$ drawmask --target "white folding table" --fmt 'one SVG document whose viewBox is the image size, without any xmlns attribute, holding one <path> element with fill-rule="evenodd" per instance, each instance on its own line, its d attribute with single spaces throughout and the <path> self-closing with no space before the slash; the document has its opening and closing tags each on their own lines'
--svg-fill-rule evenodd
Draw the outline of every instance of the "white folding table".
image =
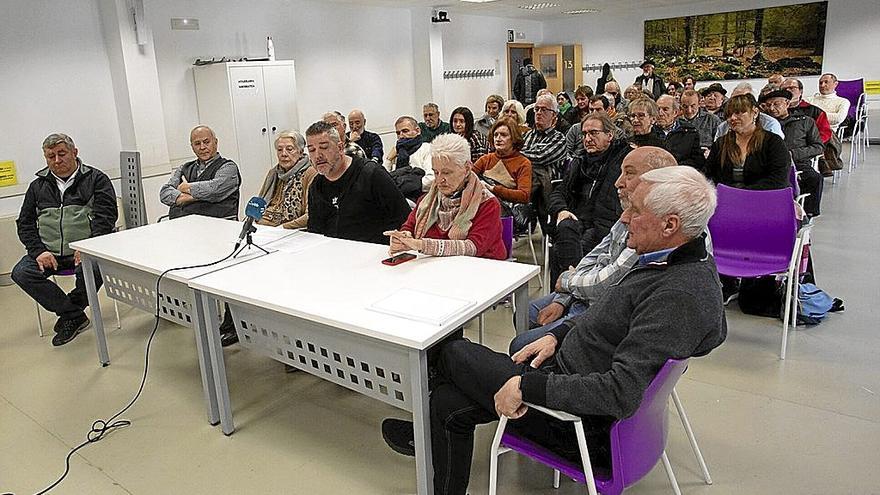
<svg viewBox="0 0 880 495">
<path fill-rule="evenodd" d="M 518 333 L 527 330 L 528 281 L 539 272 L 538 266 L 468 257 L 422 257 L 393 267 L 379 263 L 389 255 L 387 246 L 334 239 L 329 240 L 296 253 L 277 251 L 242 265 L 234 266 L 192 279 L 189 283 L 206 318 L 208 345 L 219 403 L 222 431 L 229 436 L 234 430 L 223 355 L 216 329 L 220 319 L 210 309 L 222 301 L 230 305 L 240 339 L 240 345 L 327 380 L 413 413 L 414 420 L 418 494 L 431 494 L 430 422 L 428 414 L 427 350 L 499 300 L 513 293 L 515 298 L 515 326 Z M 418 321 L 418 315 L 396 316 L 374 310 L 378 302 L 414 289 L 442 301 L 461 300 L 470 304 L 440 322 Z"/>
<path fill-rule="evenodd" d="M 170 268 L 208 264 L 230 255 L 242 226 L 241 222 L 202 216 L 193 215 L 70 243 L 71 247 L 81 253 L 86 287 L 97 344 L 99 360 L 103 366 L 109 365 L 110 359 L 93 272 L 99 268 L 107 296 L 155 315 L 157 301 L 156 282 L 159 275 Z M 204 336 L 205 328 L 201 305 L 194 305 L 194 295 L 187 285 L 190 280 L 205 274 L 263 256 L 263 252 L 255 248 L 249 248 L 240 255 L 212 266 L 170 272 L 163 278 L 159 291 L 159 314 L 162 318 L 194 329 L 209 421 L 212 425 L 219 421 L 215 390 Z M 285 231 L 289 236 L 295 231 Z M 283 231 L 274 237 L 285 235 Z"/>
</svg>

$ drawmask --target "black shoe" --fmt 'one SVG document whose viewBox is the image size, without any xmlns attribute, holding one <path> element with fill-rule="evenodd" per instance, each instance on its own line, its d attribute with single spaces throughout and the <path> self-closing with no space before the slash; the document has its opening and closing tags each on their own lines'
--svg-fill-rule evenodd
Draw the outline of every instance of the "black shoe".
<svg viewBox="0 0 880 495">
<path fill-rule="evenodd" d="M 415 457 L 414 440 L 414 431 L 412 422 L 393 418 L 388 418 L 382 421 L 381 427 L 383 438 L 388 446 L 397 453 L 411 457 Z"/>
<path fill-rule="evenodd" d="M 740 284 L 738 279 L 725 279 L 722 284 L 722 297 L 723 305 L 726 306 L 733 300 L 738 298 Z"/>
<path fill-rule="evenodd" d="M 80 333 L 88 327 L 90 323 L 89 319 L 84 314 L 79 317 L 71 319 L 61 317 L 56 325 L 56 330 L 57 332 L 52 341 L 53 346 L 61 346 L 71 341 Z"/>
<path fill-rule="evenodd" d="M 235 330 L 233 328 L 232 330 L 224 333 L 221 329 L 221 336 L 220 341 L 222 347 L 227 347 L 231 345 L 235 344 L 239 342 L 239 338 Z"/>
</svg>

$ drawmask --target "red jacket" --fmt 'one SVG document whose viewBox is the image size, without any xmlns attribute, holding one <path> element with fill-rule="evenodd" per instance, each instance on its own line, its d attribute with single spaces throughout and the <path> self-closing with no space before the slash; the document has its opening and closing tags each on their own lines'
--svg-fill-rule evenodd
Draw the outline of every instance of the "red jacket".
<svg viewBox="0 0 880 495">
<path fill-rule="evenodd" d="M 467 238 L 473 242 L 476 248 L 476 257 L 503 260 L 507 259 L 507 252 L 502 237 L 502 228 L 500 218 L 500 204 L 497 198 L 492 197 L 481 203 L 473 220 Z M 448 232 L 440 229 L 436 223 L 429 228 L 423 237 L 432 239 L 449 240 Z M 414 232 L 416 214 L 418 207 L 418 203 L 399 230 Z"/>
</svg>

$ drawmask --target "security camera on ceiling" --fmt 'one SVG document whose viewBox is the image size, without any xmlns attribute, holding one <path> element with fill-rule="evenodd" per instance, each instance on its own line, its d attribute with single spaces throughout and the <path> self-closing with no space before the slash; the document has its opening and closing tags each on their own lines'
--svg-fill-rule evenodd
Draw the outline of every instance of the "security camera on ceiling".
<svg viewBox="0 0 880 495">
<path fill-rule="evenodd" d="M 430 22 L 437 23 L 446 23 L 452 21 L 448 17 L 448 12 L 441 10 L 435 10 Z"/>
</svg>

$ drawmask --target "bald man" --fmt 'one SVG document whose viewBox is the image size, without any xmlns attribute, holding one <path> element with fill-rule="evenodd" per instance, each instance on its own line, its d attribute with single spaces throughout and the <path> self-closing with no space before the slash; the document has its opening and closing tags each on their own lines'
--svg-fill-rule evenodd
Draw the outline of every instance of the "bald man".
<svg viewBox="0 0 880 495">
<path fill-rule="evenodd" d="M 378 164 L 382 164 L 384 153 L 382 141 L 379 135 L 365 129 L 366 121 L 364 113 L 358 109 L 353 109 L 348 116 L 348 123 L 350 130 L 348 134 L 350 141 L 358 144 L 366 153 L 368 160 L 371 160 Z"/>
</svg>

